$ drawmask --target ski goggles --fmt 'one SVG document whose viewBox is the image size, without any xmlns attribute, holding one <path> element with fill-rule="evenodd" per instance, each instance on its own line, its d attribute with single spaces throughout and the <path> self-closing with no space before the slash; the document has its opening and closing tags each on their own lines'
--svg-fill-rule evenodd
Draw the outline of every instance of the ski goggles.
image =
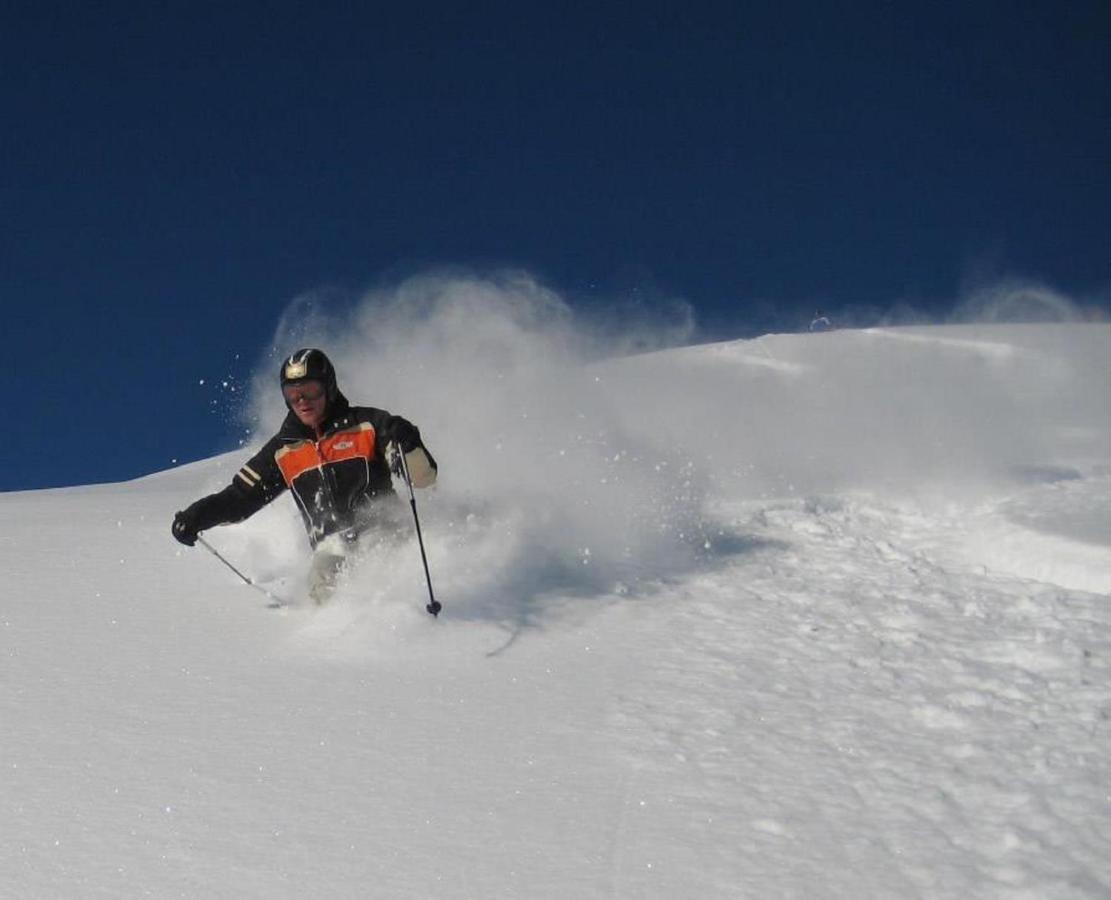
<svg viewBox="0 0 1111 900">
<path fill-rule="evenodd" d="M 283 387 L 282 392 L 287 402 L 291 405 L 299 404 L 303 402 L 314 403 L 322 398 L 325 394 L 325 390 L 323 386 L 317 383 Z"/>
</svg>

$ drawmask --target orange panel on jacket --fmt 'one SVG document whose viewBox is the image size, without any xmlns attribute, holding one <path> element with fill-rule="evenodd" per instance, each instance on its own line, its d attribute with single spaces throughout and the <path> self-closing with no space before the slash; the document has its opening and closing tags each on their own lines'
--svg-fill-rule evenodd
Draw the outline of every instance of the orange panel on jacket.
<svg viewBox="0 0 1111 900">
<path fill-rule="evenodd" d="M 292 486 L 294 480 L 306 471 L 329 464 L 354 459 L 372 460 L 375 451 L 376 435 L 372 425 L 364 422 L 356 429 L 341 431 L 326 437 L 315 444 L 307 441 L 281 448 L 274 456 L 287 486 Z"/>
</svg>

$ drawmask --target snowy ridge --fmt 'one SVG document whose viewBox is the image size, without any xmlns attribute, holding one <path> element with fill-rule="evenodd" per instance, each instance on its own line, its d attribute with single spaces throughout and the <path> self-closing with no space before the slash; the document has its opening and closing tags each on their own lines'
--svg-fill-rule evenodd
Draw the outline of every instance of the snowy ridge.
<svg viewBox="0 0 1111 900">
<path fill-rule="evenodd" d="M 172 511 L 230 479 L 243 455 L 232 454 L 125 484 L 1 495 L 0 559 L 7 574 L 0 609 L 1 892 L 6 896 L 759 897 L 1105 897 L 1111 890 L 1111 326 L 974 326 L 770 336 L 585 365 L 503 318 L 480 353 L 464 337 L 421 331 L 441 359 L 400 382 L 388 357 L 371 370 L 339 353 L 354 396 L 395 392 L 420 422 L 443 468 L 440 486 L 418 497 L 443 617 L 424 615 L 423 576 L 414 544 L 374 548 L 330 606 L 276 613 L 203 551 L 178 549 L 167 533 Z M 293 505 L 281 500 L 244 525 L 210 532 L 212 543 L 272 589 L 297 599 L 308 559 Z"/>
</svg>

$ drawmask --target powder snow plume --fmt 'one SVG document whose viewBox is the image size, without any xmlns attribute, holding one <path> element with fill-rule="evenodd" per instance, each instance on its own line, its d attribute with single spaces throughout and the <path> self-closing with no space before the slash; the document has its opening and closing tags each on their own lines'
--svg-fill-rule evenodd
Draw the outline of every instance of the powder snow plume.
<svg viewBox="0 0 1111 900">
<path fill-rule="evenodd" d="M 627 319 L 619 330 L 584 323 L 561 297 L 522 272 L 492 276 L 428 275 L 413 278 L 392 289 L 372 292 L 347 310 L 324 312 L 317 298 L 296 300 L 283 317 L 274 339 L 275 355 L 256 378 L 255 412 L 259 421 L 277 423 L 285 412 L 273 380 L 280 356 L 299 346 L 320 346 L 333 359 L 343 391 L 354 404 L 378 406 L 417 422 L 442 471 L 438 486 L 418 496 L 439 580 L 452 595 L 455 614 L 528 620 L 546 593 L 589 595 L 633 592 L 639 583 L 687 568 L 708 549 L 702 485 L 679 447 L 669 450 L 621 426 L 620 398 L 609 391 L 597 361 L 623 352 L 628 347 L 662 347 L 689 336 L 689 322 Z M 366 567 L 359 577 L 369 582 L 384 579 L 384 565 Z"/>
</svg>

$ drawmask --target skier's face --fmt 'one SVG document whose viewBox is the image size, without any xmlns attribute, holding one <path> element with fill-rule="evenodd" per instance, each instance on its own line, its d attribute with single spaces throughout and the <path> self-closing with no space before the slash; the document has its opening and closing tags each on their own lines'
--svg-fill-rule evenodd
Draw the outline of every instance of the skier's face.
<svg viewBox="0 0 1111 900">
<path fill-rule="evenodd" d="M 324 385 L 317 381 L 305 381 L 295 384 L 288 385 L 283 388 L 283 393 L 289 407 L 303 424 L 309 427 L 318 427 L 324 420 L 327 401 Z"/>
</svg>

